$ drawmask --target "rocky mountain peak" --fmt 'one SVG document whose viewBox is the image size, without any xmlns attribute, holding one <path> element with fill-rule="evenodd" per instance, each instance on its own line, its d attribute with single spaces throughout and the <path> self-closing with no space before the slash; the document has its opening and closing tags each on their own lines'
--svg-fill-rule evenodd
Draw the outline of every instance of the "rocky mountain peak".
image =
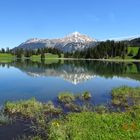
<svg viewBox="0 0 140 140">
<path fill-rule="evenodd" d="M 97 40 L 93 39 L 90 37 L 86 35 L 80 33 L 76 31 L 77 32 L 74 32 L 70 34 L 65 37 L 64 36 L 64 40 L 72 42 L 79 42 L 83 43 L 88 42 L 93 42 Z"/>
<path fill-rule="evenodd" d="M 75 37 L 83 35 L 82 34 L 76 31 L 77 32 L 74 32 L 68 35 L 70 36 L 74 36 Z"/>
<path fill-rule="evenodd" d="M 29 39 L 25 42 L 27 43 L 31 43 L 40 41 L 40 39 L 36 38 L 33 38 Z"/>
<path fill-rule="evenodd" d="M 24 42 L 15 48 L 15 49 L 19 48 L 26 49 L 35 49 L 49 47 L 56 48 L 65 52 L 73 52 L 77 50 L 82 50 L 90 47 L 94 47 L 96 45 L 97 41 L 94 39 L 86 35 L 82 34 L 78 32 L 73 32 L 75 33 L 72 33 L 63 38 L 57 39 L 40 39 L 36 38 L 30 39 Z"/>
</svg>

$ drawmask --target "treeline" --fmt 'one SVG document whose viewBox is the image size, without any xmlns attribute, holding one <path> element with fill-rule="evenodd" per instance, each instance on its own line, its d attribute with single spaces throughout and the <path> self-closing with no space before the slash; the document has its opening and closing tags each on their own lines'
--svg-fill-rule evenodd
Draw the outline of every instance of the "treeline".
<svg viewBox="0 0 140 140">
<path fill-rule="evenodd" d="M 0 53 L 9 53 L 16 56 L 18 58 L 22 58 L 23 56 L 26 57 L 31 57 L 33 55 L 41 55 L 41 57 L 45 57 L 45 53 L 57 54 L 59 58 L 60 56 L 61 58 L 61 55 L 63 52 L 55 48 L 39 48 L 34 50 L 26 49 L 19 48 L 13 49 L 5 48 L 7 49 L 2 48 L 1 50 L 0 48 Z"/>
<path fill-rule="evenodd" d="M 0 51 L 0 53 L 12 53 L 12 52 L 9 48 L 3 49 L 5 48 L 1 48 Z"/>
<path fill-rule="evenodd" d="M 50 53 L 58 55 L 58 57 L 61 57 L 61 54 L 64 53 L 64 57 L 67 58 L 76 58 L 93 59 L 106 59 L 118 57 L 119 58 L 125 59 L 126 56 L 133 56 L 133 50 L 128 53 L 128 47 L 129 45 L 125 42 L 119 42 L 111 41 L 107 40 L 109 41 L 101 42 L 95 47 L 92 47 L 81 51 L 69 52 L 62 52 L 62 51 L 55 48 L 40 48 L 33 50 L 18 48 L 11 50 L 9 48 L 5 49 L 2 48 L 0 51 L 0 53 L 10 53 L 14 55 L 18 58 L 22 58 L 23 56 L 27 58 L 29 58 L 33 55 L 40 55 L 41 59 L 44 59 L 46 53 Z M 140 59 L 140 47 L 139 49 L 136 56 L 132 57 L 135 59 Z"/>
<path fill-rule="evenodd" d="M 109 40 L 105 42 L 102 42 L 95 47 L 89 48 L 85 50 L 81 51 L 77 51 L 72 53 L 68 53 L 68 52 L 63 55 L 68 58 L 72 57 L 77 58 L 84 58 L 89 59 L 87 58 L 96 59 L 104 59 L 113 58 L 118 56 L 122 58 L 123 59 L 125 59 L 125 55 L 126 56 L 128 51 L 128 47 L 127 44 L 123 43 L 124 42 L 120 42 L 110 41 Z"/>
<path fill-rule="evenodd" d="M 136 47 L 136 46 L 140 47 L 140 38 L 136 38 L 129 41 L 124 41 L 131 47 Z"/>
<path fill-rule="evenodd" d="M 136 59 L 140 59 L 140 47 L 137 54 L 134 58 Z"/>
<path fill-rule="evenodd" d="M 61 57 L 61 53 L 63 53 L 61 51 L 55 48 L 40 48 L 42 49 L 39 48 L 35 50 L 25 50 L 21 48 L 18 48 L 14 50 L 11 52 L 15 55 L 16 55 L 17 58 L 22 58 L 23 56 L 27 58 L 31 57 L 33 55 L 41 55 L 41 59 L 44 59 L 45 57 L 45 53 L 49 53 L 56 54 L 59 56 L 57 57 Z"/>
</svg>

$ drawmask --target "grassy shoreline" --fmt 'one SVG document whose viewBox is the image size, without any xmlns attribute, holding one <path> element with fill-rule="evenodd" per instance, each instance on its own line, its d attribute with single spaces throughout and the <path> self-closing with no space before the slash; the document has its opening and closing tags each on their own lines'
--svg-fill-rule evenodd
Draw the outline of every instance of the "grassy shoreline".
<svg viewBox="0 0 140 140">
<path fill-rule="evenodd" d="M 46 58 L 49 59 L 53 59 L 66 60 L 87 60 L 91 61 L 89 60 L 94 61 L 103 61 L 116 62 L 140 62 L 140 60 L 134 59 L 90 59 L 76 58 Z"/>
<path fill-rule="evenodd" d="M 96 140 L 100 139 L 105 140 L 116 140 L 121 139 L 125 140 L 132 139 L 140 139 L 140 133 L 139 135 L 140 127 L 140 88 L 123 87 L 119 87 L 112 90 L 112 104 L 116 109 L 123 107 L 123 111 L 117 110 L 113 111 L 104 106 L 97 106 L 91 105 L 90 101 L 92 97 L 89 92 L 84 92 L 81 94 L 76 96 L 68 92 L 59 94 L 57 98 L 59 104 L 57 105 L 50 101 L 46 103 L 42 103 L 33 98 L 28 100 L 23 100 L 15 102 L 7 102 L 4 106 L 4 111 L 11 116 L 19 116 L 25 119 L 29 119 L 34 121 L 31 127 L 35 128 L 36 135 L 28 137 L 25 139 L 34 140 L 46 140 L 44 139 L 53 140 L 60 140 L 58 139 L 64 140 L 69 139 L 84 140 L 86 139 L 91 140 L 95 139 Z M 70 111 L 65 112 L 67 108 Z M 131 100 L 132 104 L 129 104 Z"/>
<path fill-rule="evenodd" d="M 97 61 L 102 61 L 117 62 L 140 62 L 140 59 L 132 59 L 128 58 L 124 59 L 115 58 L 105 59 L 91 59 L 77 58 L 64 58 L 62 54 L 61 56 L 63 57 L 59 58 L 57 55 L 50 54 L 46 55 L 46 56 L 44 60 L 77 60 L 82 61 L 82 60 Z M 8 54 L 0 54 L 0 62 L 8 62 L 16 60 L 16 57 L 14 55 Z M 24 57 L 23 60 L 25 59 L 29 59 L 33 61 L 41 61 L 40 55 L 35 55 L 29 58 Z"/>
</svg>

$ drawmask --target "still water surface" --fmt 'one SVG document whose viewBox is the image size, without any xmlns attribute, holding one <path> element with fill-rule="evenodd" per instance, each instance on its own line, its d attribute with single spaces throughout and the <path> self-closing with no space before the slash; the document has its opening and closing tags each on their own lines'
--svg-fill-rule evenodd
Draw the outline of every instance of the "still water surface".
<svg viewBox="0 0 140 140">
<path fill-rule="evenodd" d="M 29 61 L 23 61 L 7 63 L 0 63 L 0 106 L 7 100 L 14 101 L 21 99 L 28 99 L 34 97 L 40 101 L 45 102 L 49 100 L 55 100 L 57 96 L 60 92 L 68 91 L 76 94 L 81 93 L 84 91 L 88 91 L 92 93 L 94 104 L 105 104 L 109 102 L 111 98 L 110 91 L 111 93 L 112 88 L 126 85 L 134 87 L 140 86 L 140 63 L 120 63 L 112 62 L 90 61 L 57 61 L 54 63 L 37 62 L 33 62 L 28 60 Z"/>
</svg>

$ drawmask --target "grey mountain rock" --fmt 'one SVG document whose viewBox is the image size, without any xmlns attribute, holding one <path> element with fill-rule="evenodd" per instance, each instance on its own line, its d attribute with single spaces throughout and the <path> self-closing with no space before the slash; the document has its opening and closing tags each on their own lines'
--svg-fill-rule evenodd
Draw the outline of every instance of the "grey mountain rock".
<svg viewBox="0 0 140 140">
<path fill-rule="evenodd" d="M 98 41 L 94 39 L 89 37 L 86 35 L 80 34 L 79 32 L 75 32 L 71 34 L 70 34 L 63 38 L 57 39 L 40 39 L 36 38 L 30 39 L 16 47 L 15 49 L 19 48 L 26 49 L 35 49 L 48 47 L 52 48 L 56 48 L 61 50 L 65 52 L 73 52 L 77 50 L 82 50 L 87 48 L 96 46 L 97 42 Z"/>
</svg>

